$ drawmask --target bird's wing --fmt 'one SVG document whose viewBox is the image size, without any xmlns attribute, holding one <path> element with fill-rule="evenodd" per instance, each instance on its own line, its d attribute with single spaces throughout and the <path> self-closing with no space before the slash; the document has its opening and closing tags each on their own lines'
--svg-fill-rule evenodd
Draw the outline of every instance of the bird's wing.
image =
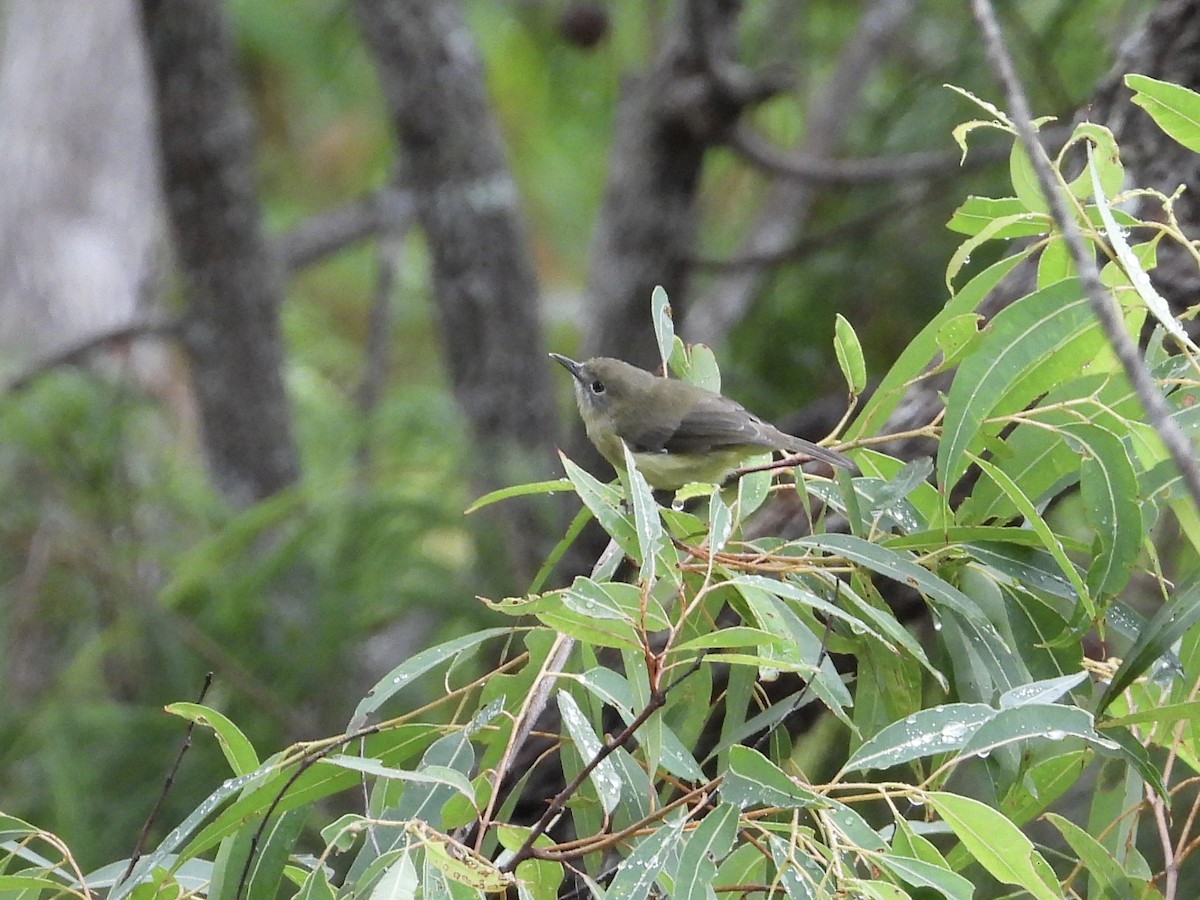
<svg viewBox="0 0 1200 900">
<path fill-rule="evenodd" d="M 679 421 L 659 425 L 631 436 L 635 449 L 652 452 L 661 451 L 676 453 L 700 453 L 723 447 L 753 445 L 773 447 L 778 445 L 764 432 L 772 431 L 737 403 L 723 396 L 700 397 Z"/>
</svg>

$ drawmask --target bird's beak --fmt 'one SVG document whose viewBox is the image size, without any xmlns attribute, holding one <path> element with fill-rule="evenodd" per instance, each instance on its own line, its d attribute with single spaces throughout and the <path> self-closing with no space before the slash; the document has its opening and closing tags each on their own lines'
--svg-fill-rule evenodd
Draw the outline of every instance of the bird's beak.
<svg viewBox="0 0 1200 900">
<path fill-rule="evenodd" d="M 583 377 L 582 370 L 584 365 L 565 356 L 555 353 L 549 353 L 549 356 L 565 367 L 577 381 L 582 381 Z"/>
</svg>

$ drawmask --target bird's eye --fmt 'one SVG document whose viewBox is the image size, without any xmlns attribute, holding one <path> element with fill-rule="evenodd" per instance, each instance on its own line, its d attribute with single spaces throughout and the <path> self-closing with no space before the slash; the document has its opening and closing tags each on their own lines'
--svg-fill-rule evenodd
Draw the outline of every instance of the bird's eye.
<svg viewBox="0 0 1200 900">
<path fill-rule="evenodd" d="M 604 393 L 606 389 L 604 383 L 599 380 L 595 380 L 590 384 L 590 389 L 593 394 L 599 395 Z"/>
</svg>

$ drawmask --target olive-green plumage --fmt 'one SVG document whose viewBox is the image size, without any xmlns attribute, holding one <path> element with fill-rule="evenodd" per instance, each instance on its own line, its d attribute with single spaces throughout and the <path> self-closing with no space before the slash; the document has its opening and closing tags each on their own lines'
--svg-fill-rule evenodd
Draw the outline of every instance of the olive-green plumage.
<svg viewBox="0 0 1200 900">
<path fill-rule="evenodd" d="M 720 483 L 749 456 L 769 450 L 807 455 L 838 467 L 856 470 L 854 463 L 845 455 L 783 432 L 766 423 L 729 398 L 680 380 L 665 378 L 616 359 L 600 357 L 578 362 L 557 354 L 549 354 L 573 375 L 576 401 L 589 438 L 603 456 L 617 468 L 624 468 L 621 440 L 628 445 L 640 470 L 652 488 L 674 489 L 692 481 Z"/>
</svg>

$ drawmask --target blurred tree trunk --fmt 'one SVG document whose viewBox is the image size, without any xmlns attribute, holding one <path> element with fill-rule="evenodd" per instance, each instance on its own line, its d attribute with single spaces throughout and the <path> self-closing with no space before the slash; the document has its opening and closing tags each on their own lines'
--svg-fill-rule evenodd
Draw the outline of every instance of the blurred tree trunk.
<svg viewBox="0 0 1200 900">
<path fill-rule="evenodd" d="M 135 325 L 156 279 L 162 240 L 161 202 L 152 135 L 152 113 L 147 64 L 133 0 L 11 0 L 4 6 L 3 45 L 0 49 L 0 297 L 0 375 L 5 379 L 16 370 L 43 373 L 45 361 L 99 335 Z M 54 570 L 63 515 L 56 491 L 41 491 L 39 524 L 21 540 L 27 551 L 24 566 L 1 574 L 0 681 L 7 709 L 19 711 L 54 689 L 58 675 L 69 666 L 72 652 L 62 633 L 62 609 L 55 591 L 42 586 Z M 120 343 L 104 360 L 133 375 L 141 386 L 165 396 L 178 386 L 161 346 Z"/>
<path fill-rule="evenodd" d="M 4 7 L 3 42 L 0 52 L 0 254 L 0 373 L 8 374 L 97 335 L 133 323 L 157 273 L 162 224 L 146 57 L 137 26 L 134 0 L 12 0 Z M 153 376 L 154 360 L 146 358 L 148 369 L 140 374 Z"/>
<path fill-rule="evenodd" d="M 257 190 L 251 118 L 239 91 L 238 68 L 223 5 L 215 0 L 141 0 L 143 24 L 151 58 L 157 98 L 158 128 L 167 203 L 188 302 L 182 341 L 189 355 L 207 459 L 219 488 L 235 503 L 249 504 L 292 484 L 299 475 L 282 372 L 284 353 L 279 318 L 284 289 L 280 261 L 264 232 Z"/>
<path fill-rule="evenodd" d="M 430 251 L 434 297 L 452 386 L 476 439 L 482 487 L 491 488 L 547 476 L 556 429 L 555 406 L 539 316 L 537 280 L 499 128 L 489 104 L 481 61 L 455 0 L 358 0 L 356 7 L 364 39 L 372 53 L 402 151 L 402 165 Z M 536 570 L 547 548 L 551 523 L 539 524 L 539 512 L 548 505 L 509 501 L 499 511 L 508 520 L 508 554 L 519 582 Z"/>
</svg>

